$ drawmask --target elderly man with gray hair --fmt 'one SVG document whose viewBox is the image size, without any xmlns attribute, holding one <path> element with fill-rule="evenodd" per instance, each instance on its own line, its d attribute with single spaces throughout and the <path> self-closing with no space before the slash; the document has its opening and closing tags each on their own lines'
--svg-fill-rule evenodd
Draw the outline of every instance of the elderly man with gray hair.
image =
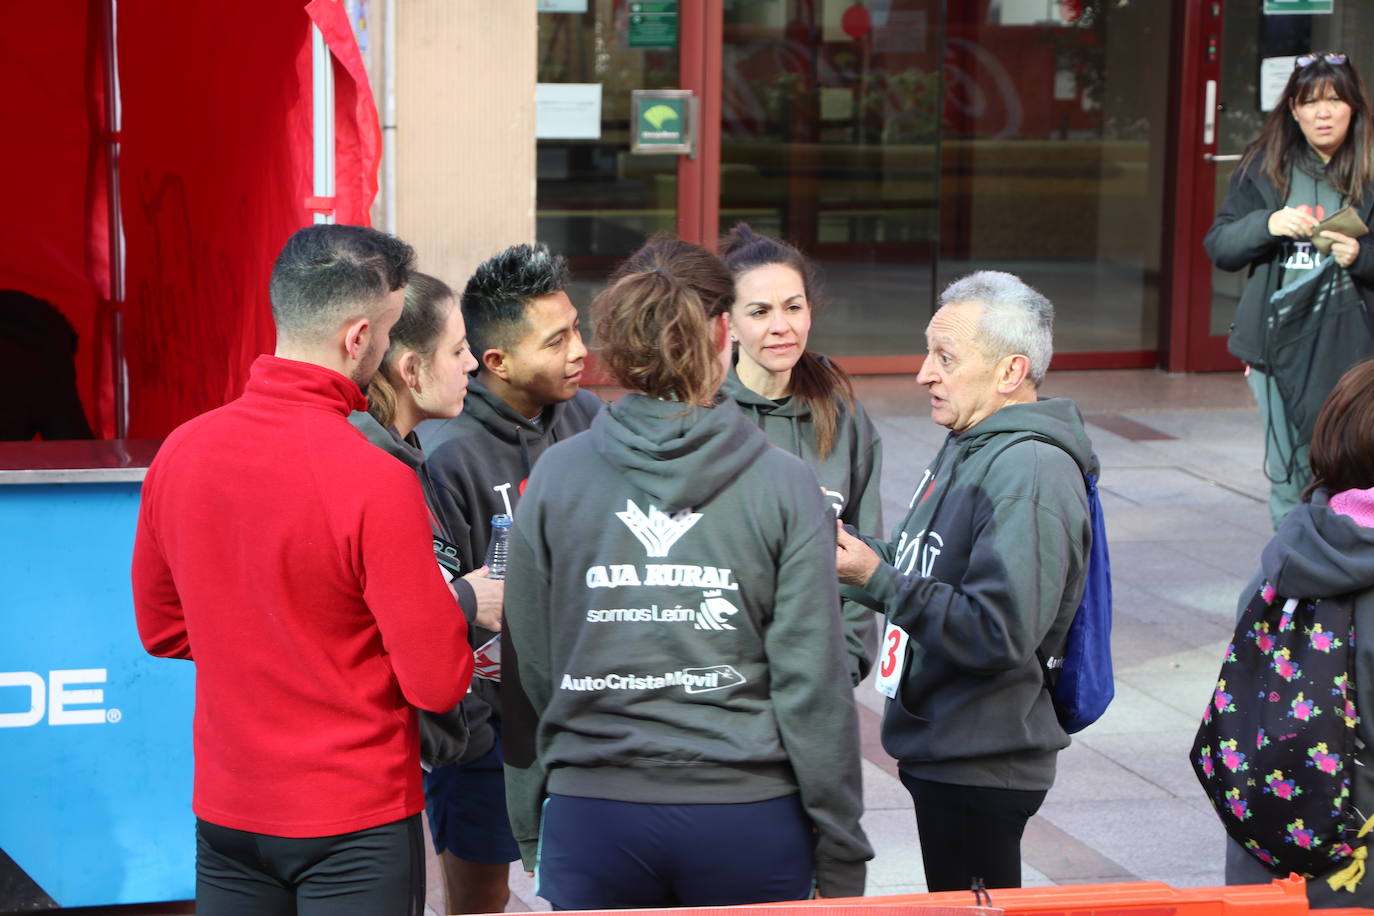
<svg viewBox="0 0 1374 916">
<path fill-rule="evenodd" d="M 1052 352 L 1053 308 L 1047 299 L 1011 274 L 984 270 L 948 286 L 926 331 L 928 353 L 917 379 L 929 392 L 932 419 L 951 432 L 919 482 L 905 517 L 888 543 L 840 530 L 837 551 L 838 576 L 887 619 L 875 684 L 888 698 L 882 729 L 883 747 L 898 761 L 900 776 L 913 797 L 927 884 L 931 891 L 1020 886 L 1020 841 L 1026 822 L 1037 811 L 1054 779 L 1057 753 L 1070 743 L 1052 705 L 1041 660 L 1059 653 L 1083 591 L 1092 536 L 1083 473 L 1099 469 L 1077 405 L 1067 399 L 1038 397 Z"/>
</svg>

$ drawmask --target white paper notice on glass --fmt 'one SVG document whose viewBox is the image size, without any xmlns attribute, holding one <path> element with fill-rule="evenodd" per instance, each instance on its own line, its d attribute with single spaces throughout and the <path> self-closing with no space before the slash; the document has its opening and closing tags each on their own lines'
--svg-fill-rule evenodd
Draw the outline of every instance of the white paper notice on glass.
<svg viewBox="0 0 1374 916">
<path fill-rule="evenodd" d="M 588 6 L 587 0 L 537 0 L 537 13 L 586 13 Z"/>
<path fill-rule="evenodd" d="M 1262 111 L 1271 111 L 1278 103 L 1293 71 L 1295 56 L 1281 56 L 1262 59 L 1260 67 L 1260 107 Z"/>
<path fill-rule="evenodd" d="M 536 138 L 541 139 L 599 139 L 601 135 L 602 84 L 538 83 L 536 87 Z"/>
</svg>

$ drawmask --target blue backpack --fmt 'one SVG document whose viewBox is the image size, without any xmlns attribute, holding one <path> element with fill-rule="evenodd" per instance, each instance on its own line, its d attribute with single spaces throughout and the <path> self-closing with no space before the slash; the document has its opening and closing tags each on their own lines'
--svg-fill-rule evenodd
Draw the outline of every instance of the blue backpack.
<svg viewBox="0 0 1374 916">
<path fill-rule="evenodd" d="M 1112 607 L 1111 566 L 1104 518 L 1097 487 L 1097 474 L 1084 474 L 1088 502 L 1092 539 L 1083 594 L 1070 626 L 1063 649 L 1058 655 L 1047 655 L 1042 649 L 1037 652 L 1060 724 L 1068 734 L 1080 731 L 1101 718 L 1114 697 L 1114 680 L 1111 647 Z M 1053 440 L 1038 436 L 1025 437 L 1058 446 Z"/>
</svg>

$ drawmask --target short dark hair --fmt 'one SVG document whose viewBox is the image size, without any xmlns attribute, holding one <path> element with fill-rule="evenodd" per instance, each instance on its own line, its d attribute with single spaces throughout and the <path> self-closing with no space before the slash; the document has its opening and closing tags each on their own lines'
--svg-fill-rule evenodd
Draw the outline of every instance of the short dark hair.
<svg viewBox="0 0 1374 916">
<path fill-rule="evenodd" d="M 1310 449 L 1310 462 L 1315 482 L 1304 492 L 1304 499 L 1309 499 L 1314 489 L 1321 487 L 1333 494 L 1352 489 L 1367 489 L 1374 485 L 1374 359 L 1356 364 L 1341 377 L 1328 395 L 1315 422 Z"/>
<path fill-rule="evenodd" d="M 320 223 L 300 229 L 289 238 L 274 265 L 269 286 L 273 315 L 279 334 L 296 339 L 315 339 L 325 336 L 351 317 L 375 314 L 388 294 L 407 285 L 415 262 L 414 248 L 395 237 L 368 227 Z"/>
<path fill-rule="evenodd" d="M 491 349 L 512 350 L 527 329 L 526 308 L 532 300 L 565 290 L 570 280 L 566 261 L 561 255 L 552 254 L 544 244 L 518 244 L 510 247 L 481 263 L 467 283 L 461 299 L 461 306 L 472 352 L 481 365 L 483 353 Z"/>
</svg>

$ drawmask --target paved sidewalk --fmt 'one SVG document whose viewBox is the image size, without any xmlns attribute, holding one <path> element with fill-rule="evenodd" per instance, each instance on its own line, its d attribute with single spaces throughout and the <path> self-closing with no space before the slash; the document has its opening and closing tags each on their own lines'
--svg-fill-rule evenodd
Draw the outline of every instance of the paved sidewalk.
<svg viewBox="0 0 1374 916">
<path fill-rule="evenodd" d="M 1023 847 L 1026 885 L 1152 880 L 1182 887 L 1221 885 L 1224 834 L 1192 775 L 1186 756 L 1230 635 L 1237 596 L 1254 571 L 1270 533 L 1258 413 L 1239 374 L 1171 376 L 1152 370 L 1050 374 L 1044 394 L 1074 397 L 1089 418 L 1089 430 L 1103 465 L 1101 488 L 1112 550 L 1116 613 L 1114 639 L 1118 698 L 1103 719 L 1079 735 L 1059 759 L 1059 777 L 1041 812 L 1030 824 Z M 869 870 L 869 895 L 925 891 L 910 799 L 877 741 L 882 699 L 867 683 L 856 689 L 863 732 L 866 828 L 878 855 Z M 918 476 L 943 439 L 944 430 L 929 422 L 925 398 L 911 376 L 858 379 L 858 391 L 885 438 L 884 511 L 886 526 L 900 521 Z M 511 911 L 548 910 L 548 904 L 533 894 L 533 882 L 513 865 Z M 95 909 L 83 912 L 132 916 L 193 913 L 190 902 Z M 430 867 L 428 913 L 443 913 L 443 890 L 437 869 Z"/>
<path fill-rule="evenodd" d="M 1102 720 L 1078 735 L 1059 759 L 1059 778 L 1024 839 L 1024 882 L 1031 885 L 1153 880 L 1179 887 L 1223 884 L 1223 832 L 1188 766 L 1187 754 L 1228 641 L 1238 595 L 1254 571 L 1270 532 L 1258 413 L 1239 374 L 1171 376 L 1152 370 L 1050 374 L 1043 394 L 1075 398 L 1090 421 L 1089 431 L 1103 465 L 1101 490 L 1112 549 L 1116 617 L 1113 635 L 1118 698 Z M 863 727 L 866 829 L 878 855 L 869 870 L 868 895 L 921 892 L 925 887 L 910 799 L 877 739 L 883 698 L 866 683 L 856 690 Z M 859 396 L 876 419 L 884 439 L 884 523 L 889 526 L 901 520 L 918 476 L 946 432 L 929 421 L 926 401 L 911 376 L 858 379 Z M 522 872 L 513 871 L 513 910 L 547 908 Z"/>
</svg>

